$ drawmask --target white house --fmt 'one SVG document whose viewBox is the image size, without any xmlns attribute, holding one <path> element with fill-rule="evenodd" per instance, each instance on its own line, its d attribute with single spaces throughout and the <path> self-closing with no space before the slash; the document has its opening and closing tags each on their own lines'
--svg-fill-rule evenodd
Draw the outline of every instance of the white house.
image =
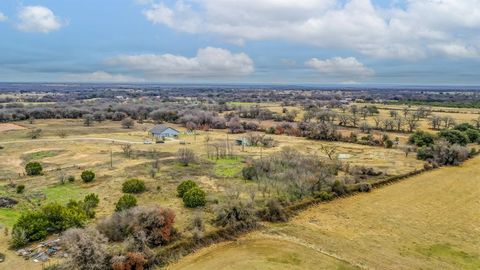
<svg viewBox="0 0 480 270">
<path fill-rule="evenodd" d="M 156 138 L 161 139 L 159 138 L 173 137 L 177 137 L 180 133 L 179 131 L 173 128 L 163 125 L 157 125 L 150 130 L 150 133 Z"/>
</svg>

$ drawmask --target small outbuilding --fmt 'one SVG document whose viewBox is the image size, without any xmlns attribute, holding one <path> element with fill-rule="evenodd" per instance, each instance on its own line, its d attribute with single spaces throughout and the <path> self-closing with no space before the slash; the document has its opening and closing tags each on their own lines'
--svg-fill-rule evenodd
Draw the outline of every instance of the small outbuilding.
<svg viewBox="0 0 480 270">
<path fill-rule="evenodd" d="M 163 125 L 157 125 L 150 130 L 150 134 L 156 138 L 159 139 L 173 137 L 177 137 L 180 133 L 179 131 L 173 128 Z"/>
</svg>

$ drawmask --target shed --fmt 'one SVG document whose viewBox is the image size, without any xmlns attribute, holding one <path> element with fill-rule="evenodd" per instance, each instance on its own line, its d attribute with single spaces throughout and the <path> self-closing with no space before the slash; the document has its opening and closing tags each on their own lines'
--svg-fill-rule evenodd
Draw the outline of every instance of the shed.
<svg viewBox="0 0 480 270">
<path fill-rule="evenodd" d="M 150 130 L 150 133 L 156 138 L 176 137 L 181 133 L 177 130 L 173 128 L 163 125 L 157 125 Z"/>
</svg>

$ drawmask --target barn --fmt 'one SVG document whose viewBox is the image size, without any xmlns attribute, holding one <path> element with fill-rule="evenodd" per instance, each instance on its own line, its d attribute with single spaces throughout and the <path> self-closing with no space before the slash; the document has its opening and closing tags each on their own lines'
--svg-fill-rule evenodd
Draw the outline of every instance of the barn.
<svg viewBox="0 0 480 270">
<path fill-rule="evenodd" d="M 157 125 L 150 130 L 150 134 L 156 138 L 161 139 L 159 138 L 177 137 L 180 133 L 179 131 L 173 128 L 163 125 Z"/>
</svg>

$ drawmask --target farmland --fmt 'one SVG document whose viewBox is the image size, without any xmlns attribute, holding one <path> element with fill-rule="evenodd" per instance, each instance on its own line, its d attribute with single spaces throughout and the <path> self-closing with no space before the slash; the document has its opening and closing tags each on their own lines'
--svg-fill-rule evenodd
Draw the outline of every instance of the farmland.
<svg viewBox="0 0 480 270">
<path fill-rule="evenodd" d="M 66 238 L 72 227 L 81 227 L 81 234 L 98 233 L 107 238 L 108 248 L 96 248 L 107 255 L 103 265 L 126 264 L 126 256 L 134 256 L 147 266 L 166 265 L 189 253 L 200 250 L 170 266 L 174 269 L 199 269 L 229 267 L 233 269 L 255 268 L 262 269 L 311 269 L 320 267 L 331 269 L 383 268 L 397 261 L 396 268 L 426 268 L 430 265 L 449 268 L 457 266 L 467 269 L 477 265 L 476 250 L 466 241 L 463 246 L 455 237 L 471 231 L 471 223 L 461 221 L 462 227 L 449 227 L 456 218 L 475 214 L 474 195 L 476 184 L 474 170 L 477 159 L 461 164 L 475 154 L 480 132 L 476 125 L 480 110 L 461 109 L 354 102 L 345 105 L 336 101 L 288 102 L 283 95 L 314 98 L 314 94 L 328 96 L 328 92 L 271 91 L 268 102 L 260 95 L 252 100 L 205 100 L 211 95 L 201 92 L 172 92 L 172 97 L 143 98 L 135 91 L 131 98 L 122 97 L 113 101 L 101 91 L 93 98 L 71 100 L 69 95 L 55 96 L 31 94 L 14 95 L 7 98 L 30 101 L 8 103 L 2 110 L 0 128 L 0 197 L 16 200 L 17 204 L 0 209 L 0 225 L 3 231 L 0 253 L 7 255 L 6 266 L 21 265 L 33 269 L 58 263 L 73 263 L 59 252 L 39 263 L 34 262 L 35 247 L 47 241 Z M 13 246 L 13 240 L 22 239 L 19 221 L 53 210 L 79 212 L 79 216 L 89 217 L 72 225 L 62 225 L 61 229 L 48 227 L 44 235 Z M 151 233 L 142 215 L 164 215 L 157 220 L 169 220 L 169 228 L 161 228 L 165 235 Z M 155 137 L 148 131 L 165 126 L 179 133 L 173 137 Z M 372 191 L 373 186 L 425 171 L 429 171 L 394 185 Z M 139 243 L 136 237 L 149 234 L 162 238 Z M 15 255 L 16 250 L 25 246 L 30 260 Z M 434 208 L 446 205 L 464 212 L 457 213 L 449 208 L 437 213 Z M 437 219 L 446 213 L 454 215 L 443 225 Z M 62 99 L 57 103 L 31 102 L 39 98 L 48 100 Z M 308 204 L 321 203 L 299 213 L 302 203 Z M 434 221 L 440 224 L 428 233 L 422 233 Z M 94 198 L 93 209 L 87 208 L 86 198 Z M 30 166 L 41 166 L 41 173 L 33 173 Z M 436 200 L 442 191 L 448 189 L 448 195 Z M 241 254 L 248 259 L 239 261 L 234 254 Z M 473 175 L 469 181 L 462 181 L 464 174 Z M 464 201 L 455 202 L 453 196 L 463 197 Z M 431 124 L 433 118 L 438 119 L 440 126 Z M 84 178 L 84 173 L 93 174 L 93 179 Z M 458 167 L 437 168 L 445 165 L 462 165 Z M 126 189 L 126 181 L 134 185 Z M 238 236 L 238 240 L 222 242 Z M 453 187 L 454 179 L 461 184 Z M 223 92 L 213 92 L 221 98 Z"/>
<path fill-rule="evenodd" d="M 247 268 L 266 269 L 415 269 L 478 269 L 480 265 L 480 233 L 477 228 L 480 221 L 480 183 L 477 175 L 480 158 L 476 158 L 457 168 L 444 168 L 417 176 L 400 183 L 379 189 L 369 194 L 363 194 L 312 207 L 285 224 L 270 225 L 261 231 L 250 234 L 235 241 L 205 249 L 187 257 L 168 269 L 243 269 Z M 237 260 L 237 256 L 241 256 L 245 260 Z"/>
</svg>

